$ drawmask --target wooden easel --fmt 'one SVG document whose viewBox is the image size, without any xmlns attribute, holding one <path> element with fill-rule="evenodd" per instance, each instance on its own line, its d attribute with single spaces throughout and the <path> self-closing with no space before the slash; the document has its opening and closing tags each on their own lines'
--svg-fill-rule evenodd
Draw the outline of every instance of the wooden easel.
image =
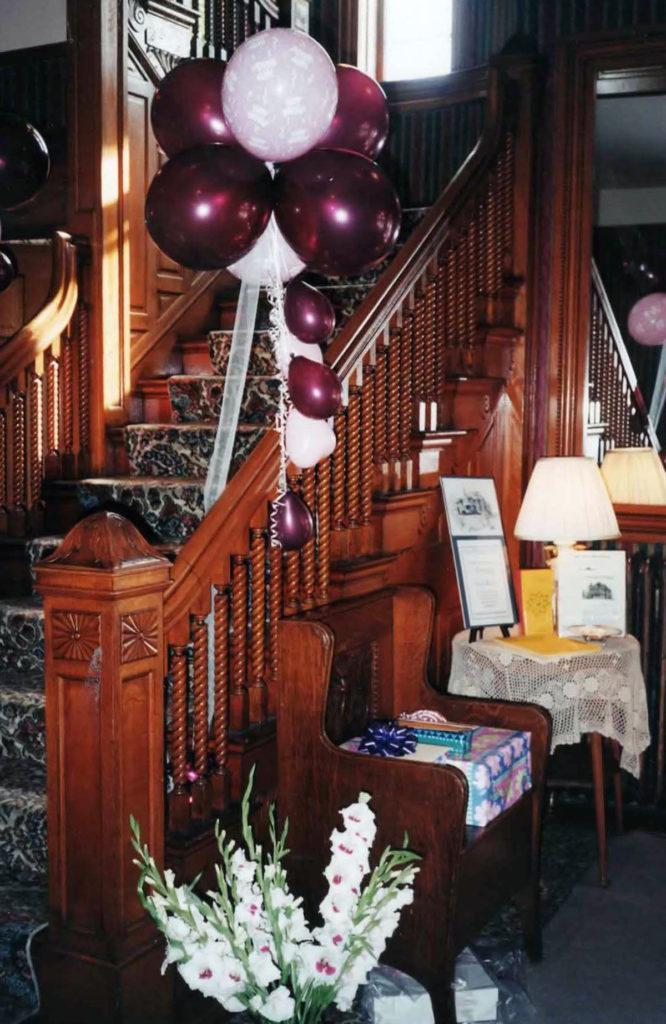
<svg viewBox="0 0 666 1024">
<path fill-rule="evenodd" d="M 470 629 L 469 639 L 469 643 L 473 643 L 478 639 L 483 639 L 483 635 L 485 627 L 474 627 Z M 507 625 L 500 625 L 499 627 L 504 638 L 509 638 L 510 634 L 510 627 Z"/>
</svg>

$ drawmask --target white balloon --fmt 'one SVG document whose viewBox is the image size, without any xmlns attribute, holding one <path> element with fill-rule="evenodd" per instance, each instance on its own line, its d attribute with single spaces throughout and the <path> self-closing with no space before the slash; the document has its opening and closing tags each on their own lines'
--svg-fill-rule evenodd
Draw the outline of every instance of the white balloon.
<svg viewBox="0 0 666 1024">
<path fill-rule="evenodd" d="M 286 428 L 286 448 L 287 454 L 292 463 L 299 468 L 304 469 L 312 467 L 332 453 L 336 445 L 336 436 L 334 432 L 325 421 L 312 419 L 304 416 L 293 407 L 288 414 Z"/>
<path fill-rule="evenodd" d="M 277 362 L 279 371 L 285 376 L 287 376 L 292 356 L 301 356 L 319 364 L 323 364 L 323 354 L 320 346 L 316 344 L 304 343 L 289 332 L 286 336 L 282 336 L 279 350 L 277 356 Z"/>
<path fill-rule="evenodd" d="M 243 257 L 228 267 L 229 271 L 245 283 L 258 286 L 266 286 L 272 283 L 286 283 L 302 271 L 305 265 L 284 238 L 276 223 L 274 215 L 272 215 L 268 225 L 251 250 Z"/>
<path fill-rule="evenodd" d="M 336 70 L 324 48 L 306 33 L 286 28 L 276 28 L 253 34 L 236 49 L 225 70 L 222 91 L 224 115 L 238 142 L 250 153 L 262 160 L 271 161 L 291 160 L 309 151 L 325 134 L 334 116 L 338 100 L 338 88 Z"/>
</svg>

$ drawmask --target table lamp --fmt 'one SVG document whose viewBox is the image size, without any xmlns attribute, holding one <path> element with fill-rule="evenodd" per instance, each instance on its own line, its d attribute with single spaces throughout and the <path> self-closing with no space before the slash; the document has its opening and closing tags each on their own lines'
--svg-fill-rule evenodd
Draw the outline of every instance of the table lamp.
<svg viewBox="0 0 666 1024">
<path fill-rule="evenodd" d="M 648 505 L 666 505 L 666 471 L 656 450 L 650 447 L 614 448 L 606 452 L 601 469 L 602 476 L 613 504 Z"/>
<path fill-rule="evenodd" d="M 535 465 L 523 500 L 514 531 L 516 537 L 521 540 L 551 542 L 557 545 L 558 550 L 572 547 L 576 542 L 593 541 L 618 537 L 620 533 L 610 497 L 596 462 L 588 457 L 549 457 L 539 459 Z"/>
</svg>

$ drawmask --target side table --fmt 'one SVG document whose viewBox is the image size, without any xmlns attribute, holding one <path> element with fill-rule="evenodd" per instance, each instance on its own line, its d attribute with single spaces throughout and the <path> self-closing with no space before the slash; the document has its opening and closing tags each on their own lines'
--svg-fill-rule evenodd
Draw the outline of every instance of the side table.
<svg viewBox="0 0 666 1024">
<path fill-rule="evenodd" d="M 552 747 L 579 742 L 585 736 L 590 736 L 601 885 L 608 885 L 602 737 L 608 737 L 621 747 L 620 766 L 638 778 L 640 773 L 640 756 L 650 743 L 646 691 L 640 663 L 640 645 L 634 637 L 626 636 L 605 640 L 598 648 L 545 656 L 492 638 L 470 643 L 466 632 L 453 637 L 452 662 L 448 691 L 456 694 L 539 704 L 550 711 L 553 724 Z"/>
</svg>

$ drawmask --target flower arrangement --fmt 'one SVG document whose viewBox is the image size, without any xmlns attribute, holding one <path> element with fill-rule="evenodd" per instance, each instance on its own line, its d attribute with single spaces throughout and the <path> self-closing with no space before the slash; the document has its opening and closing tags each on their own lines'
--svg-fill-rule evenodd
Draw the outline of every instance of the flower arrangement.
<svg viewBox="0 0 666 1024">
<path fill-rule="evenodd" d="M 141 838 L 137 821 L 130 819 L 140 876 L 137 890 L 143 905 L 168 940 L 164 967 L 173 962 L 188 986 L 218 1000 L 230 1012 L 247 1010 L 256 1020 L 300 1024 L 317 1024 L 332 1004 L 344 1011 L 351 1009 L 357 990 L 379 959 L 398 923 L 402 908 L 412 902 L 418 856 L 407 849 L 407 834 L 402 849 L 386 848 L 371 874 L 369 856 L 376 832 L 375 818 L 366 793 L 341 811 L 344 828 L 331 832 L 331 859 L 324 873 L 330 887 L 319 908 L 323 924 L 311 930 L 305 918 L 301 899 L 290 892 L 283 862 L 286 855 L 287 825 L 278 833 L 273 805 L 269 814 L 271 849 L 267 856 L 256 841 L 248 819 L 252 777 L 242 800 L 242 832 L 245 850 L 218 829 L 216 835 L 221 861 L 216 867 L 218 890 L 208 892 L 206 900 L 194 893 L 194 886 L 175 886 L 172 871 L 160 872 Z"/>
</svg>

